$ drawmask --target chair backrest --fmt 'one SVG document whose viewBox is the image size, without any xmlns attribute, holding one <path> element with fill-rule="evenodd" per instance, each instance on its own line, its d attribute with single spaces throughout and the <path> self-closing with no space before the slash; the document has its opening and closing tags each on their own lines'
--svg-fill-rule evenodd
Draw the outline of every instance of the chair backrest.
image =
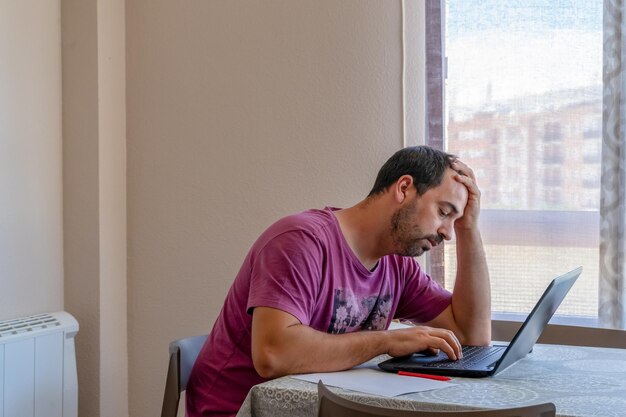
<svg viewBox="0 0 626 417">
<path fill-rule="evenodd" d="M 379 407 L 355 402 L 339 396 L 333 393 L 319 380 L 318 387 L 318 417 L 554 417 L 556 414 L 555 404 L 547 403 L 508 409 L 462 411 L 417 411 L 393 409 Z"/>
<path fill-rule="evenodd" d="M 201 349 L 207 338 L 207 335 L 200 335 L 177 340 L 170 343 L 169 348 L 170 356 L 163 401 L 161 417 L 176 417 L 178 412 L 178 408 L 180 397 L 180 393 L 186 389 L 187 384 L 191 370 Z"/>
</svg>

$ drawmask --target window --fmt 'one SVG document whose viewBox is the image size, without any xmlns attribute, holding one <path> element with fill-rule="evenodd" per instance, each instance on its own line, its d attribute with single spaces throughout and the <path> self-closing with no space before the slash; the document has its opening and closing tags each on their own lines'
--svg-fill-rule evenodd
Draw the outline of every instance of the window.
<svg viewBox="0 0 626 417">
<path fill-rule="evenodd" d="M 475 169 L 482 192 L 481 228 L 491 274 L 494 312 L 528 313 L 549 281 L 557 275 L 582 264 L 585 271 L 556 314 L 594 320 L 598 315 L 600 173 L 602 130 L 602 101 L 603 5 L 601 0 L 534 0 L 528 1 L 448 0 L 442 5 L 447 78 L 443 86 L 445 131 L 443 143 L 444 149 L 459 156 Z M 445 244 L 443 256 L 443 279 L 447 288 L 453 288 L 455 275 L 455 244 Z"/>
</svg>

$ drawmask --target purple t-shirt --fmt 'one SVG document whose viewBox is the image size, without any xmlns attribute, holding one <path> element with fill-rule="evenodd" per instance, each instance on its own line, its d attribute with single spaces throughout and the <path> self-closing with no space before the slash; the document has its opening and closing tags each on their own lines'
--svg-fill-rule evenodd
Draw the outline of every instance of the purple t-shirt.
<svg viewBox="0 0 626 417">
<path fill-rule="evenodd" d="M 385 330 L 393 318 L 401 318 L 424 323 L 436 317 L 450 304 L 451 295 L 423 272 L 413 258 L 394 255 L 383 257 L 373 271 L 366 269 L 350 248 L 342 233 L 332 208 L 321 210 L 310 210 L 281 219 L 266 230 L 252 246 L 227 296 L 221 312 L 194 366 L 187 386 L 186 407 L 188 417 L 236 414 L 251 387 L 266 380 L 256 374 L 251 357 L 251 341 L 252 311 L 256 306 L 272 307 L 292 314 L 303 324 L 324 332 L 336 334 L 365 330 Z"/>
</svg>

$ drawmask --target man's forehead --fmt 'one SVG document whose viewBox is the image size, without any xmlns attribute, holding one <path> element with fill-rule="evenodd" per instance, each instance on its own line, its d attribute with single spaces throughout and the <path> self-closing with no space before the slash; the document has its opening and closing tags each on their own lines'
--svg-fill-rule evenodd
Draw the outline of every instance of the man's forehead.
<svg viewBox="0 0 626 417">
<path fill-rule="evenodd" d="M 441 202 L 454 205 L 462 204 L 462 207 L 457 207 L 460 211 L 467 202 L 468 194 L 467 187 L 455 179 L 457 173 L 451 169 L 446 169 L 442 183 L 433 189 L 439 192 L 437 193 Z"/>
</svg>

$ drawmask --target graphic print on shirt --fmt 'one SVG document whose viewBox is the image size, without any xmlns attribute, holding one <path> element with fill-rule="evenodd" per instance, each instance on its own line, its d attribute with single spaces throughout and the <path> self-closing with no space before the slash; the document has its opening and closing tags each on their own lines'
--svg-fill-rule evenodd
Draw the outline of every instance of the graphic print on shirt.
<svg viewBox="0 0 626 417">
<path fill-rule="evenodd" d="M 385 329 L 388 318 L 390 314 L 392 297 L 389 293 L 383 296 L 372 296 L 364 298 L 360 298 L 356 296 L 351 292 L 347 292 L 342 289 L 335 289 L 334 293 L 333 308 L 333 312 L 327 333 L 340 334 L 357 330 L 381 330 Z"/>
</svg>

